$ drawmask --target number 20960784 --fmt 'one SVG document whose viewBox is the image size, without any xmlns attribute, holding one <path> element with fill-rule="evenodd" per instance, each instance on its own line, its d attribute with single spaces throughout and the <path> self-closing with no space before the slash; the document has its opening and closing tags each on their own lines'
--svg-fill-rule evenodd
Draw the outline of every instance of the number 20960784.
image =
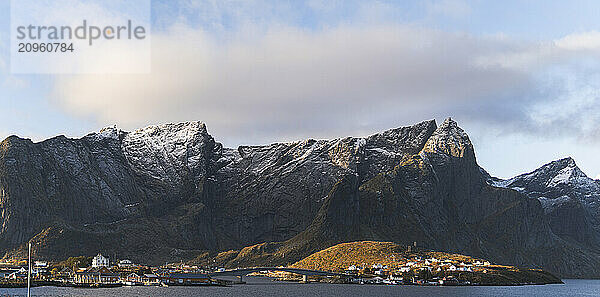
<svg viewBox="0 0 600 297">
<path fill-rule="evenodd" d="M 74 52 L 73 43 L 19 43 L 18 48 L 18 52 L 22 53 L 41 52 L 56 53 L 60 52 L 64 53 L 69 52 Z"/>
</svg>

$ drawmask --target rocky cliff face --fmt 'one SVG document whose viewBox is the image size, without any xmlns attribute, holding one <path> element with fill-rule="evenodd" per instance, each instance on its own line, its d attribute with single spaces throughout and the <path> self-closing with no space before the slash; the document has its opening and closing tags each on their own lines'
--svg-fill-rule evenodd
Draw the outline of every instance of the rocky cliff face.
<svg viewBox="0 0 600 297">
<path fill-rule="evenodd" d="M 131 248 L 138 251 L 151 250 L 161 253 L 177 251 L 176 246 L 188 249 L 199 248 L 216 248 L 212 240 L 202 236 L 210 236 L 210 229 L 202 199 L 202 185 L 214 168 L 220 155 L 220 147 L 207 132 L 204 124 L 193 122 L 184 124 L 155 126 L 128 133 L 110 127 L 79 139 L 69 139 L 61 136 L 39 143 L 12 137 L 2 141 L 0 155 L 0 173 L 2 221 L 2 231 L 0 235 L 0 247 L 5 251 L 10 251 L 35 236 L 40 255 L 52 258 L 60 258 L 74 254 L 93 254 L 94 249 L 125 255 L 136 253 Z M 184 239 L 194 239 L 193 243 Z"/>
<path fill-rule="evenodd" d="M 426 121 L 413 126 L 394 129 L 363 138 L 346 138 L 330 140 L 310 140 L 261 146 L 243 146 L 236 149 L 224 148 L 209 135 L 204 124 L 196 122 L 152 126 L 129 133 L 111 127 L 76 140 L 60 137 L 37 143 L 11 136 L 0 144 L 0 205 L 1 213 L 0 248 L 8 257 L 21 255 L 23 244 L 33 237 L 36 256 L 53 259 L 76 255 L 91 255 L 99 252 L 151 263 L 191 258 L 200 254 L 252 246 L 223 256 L 230 265 L 273 264 L 292 263 L 320 249 L 342 242 L 360 240 L 382 240 L 411 244 L 416 241 L 420 247 L 468 254 L 508 264 L 541 267 L 565 276 L 600 276 L 596 240 L 568 239 L 555 227 L 544 200 L 512 189 L 520 185 L 491 178 L 477 164 L 473 147 L 466 133 L 450 118 L 438 127 L 434 121 Z M 582 209 L 591 207 L 581 201 Z M 549 200 L 558 198 L 544 194 Z"/>
<path fill-rule="evenodd" d="M 215 209 L 222 209 L 224 215 L 214 219 L 214 226 L 228 238 L 235 238 L 237 243 L 247 245 L 260 242 L 286 240 L 301 232 L 311 223 L 333 186 L 345 176 L 352 175 L 363 181 L 372 178 L 380 172 L 393 169 L 403 157 L 418 152 L 436 128 L 434 121 L 427 121 L 414 126 L 390 130 L 364 138 L 348 138 L 329 140 L 308 140 L 299 142 L 274 144 L 267 146 L 241 147 L 236 150 L 228 150 L 223 167 L 216 171 L 210 183 L 217 201 L 213 201 Z"/>
</svg>

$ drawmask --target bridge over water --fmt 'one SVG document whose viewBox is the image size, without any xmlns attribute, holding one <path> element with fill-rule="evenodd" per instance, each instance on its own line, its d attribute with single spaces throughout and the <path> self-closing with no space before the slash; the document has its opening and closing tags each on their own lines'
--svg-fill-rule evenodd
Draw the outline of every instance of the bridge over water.
<svg viewBox="0 0 600 297">
<path fill-rule="evenodd" d="M 242 277 L 248 274 L 253 273 L 264 271 L 279 271 L 297 274 L 303 275 L 303 281 L 307 281 L 307 276 L 347 276 L 349 275 L 339 273 L 324 271 L 304 269 L 297 268 L 279 267 L 256 267 L 252 268 L 245 268 L 229 270 L 221 271 L 217 272 L 209 273 L 209 276 L 213 277 L 226 276 L 237 276 L 241 283 Z"/>
</svg>

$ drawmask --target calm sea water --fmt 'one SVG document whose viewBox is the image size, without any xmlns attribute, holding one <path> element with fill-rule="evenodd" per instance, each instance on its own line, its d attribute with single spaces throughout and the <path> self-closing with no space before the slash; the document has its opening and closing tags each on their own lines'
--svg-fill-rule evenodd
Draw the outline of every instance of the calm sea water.
<svg viewBox="0 0 600 297">
<path fill-rule="evenodd" d="M 600 280 L 565 280 L 563 285 L 524 286 L 512 287 L 432 287 L 398 286 L 358 285 L 315 284 L 302 284 L 277 282 L 262 278 L 255 278 L 247 277 L 248 284 L 228 287 L 171 287 L 167 288 L 155 287 L 127 287 L 107 289 L 84 289 L 45 287 L 32 289 L 32 296 L 108 296 L 112 297 L 129 296 L 167 296 L 171 297 L 188 296 L 209 296 L 222 297 L 231 296 L 235 297 L 252 296 L 266 297 L 273 296 L 295 297 L 320 296 L 419 296 L 427 297 L 440 296 L 519 296 L 527 297 L 536 296 L 552 297 L 559 296 L 600 296 Z M 26 296 L 27 289 L 0 289 L 0 296 Z"/>
</svg>

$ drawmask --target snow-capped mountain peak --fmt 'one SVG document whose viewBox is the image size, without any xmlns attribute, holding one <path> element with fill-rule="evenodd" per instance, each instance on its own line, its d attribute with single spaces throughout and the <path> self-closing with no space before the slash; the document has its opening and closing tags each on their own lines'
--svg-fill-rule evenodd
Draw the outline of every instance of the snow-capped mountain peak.
<svg viewBox="0 0 600 297">
<path fill-rule="evenodd" d="M 444 153 L 456 157 L 474 157 L 474 153 L 472 144 L 468 136 L 464 130 L 460 128 L 456 122 L 450 118 L 447 118 L 435 131 L 423 148 L 423 152 Z"/>
<path fill-rule="evenodd" d="M 568 159 L 563 159 L 565 164 L 563 168 L 557 171 L 553 178 L 548 181 L 547 186 L 549 187 L 553 187 L 557 186 L 561 184 L 572 183 L 586 183 L 589 179 L 577 166 L 572 158 L 566 158 Z"/>
<path fill-rule="evenodd" d="M 546 187 L 553 188 L 571 185 L 572 186 L 585 186 L 593 182 L 576 164 L 575 160 L 570 157 L 566 157 L 549 163 L 529 173 L 523 174 L 507 180 L 500 181 L 495 183 L 496 186 L 506 187 L 521 188 L 526 186 L 531 183 Z"/>
</svg>

